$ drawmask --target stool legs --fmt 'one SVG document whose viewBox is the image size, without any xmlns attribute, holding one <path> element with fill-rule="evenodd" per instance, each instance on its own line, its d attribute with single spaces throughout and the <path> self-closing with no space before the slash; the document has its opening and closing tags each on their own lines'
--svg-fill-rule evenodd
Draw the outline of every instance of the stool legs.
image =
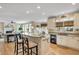
<svg viewBox="0 0 79 59">
<path fill-rule="evenodd" d="M 23 56 L 24 54 L 24 44 L 22 44 Z"/>
<path fill-rule="evenodd" d="M 31 55 L 30 54 L 32 55 L 33 51 L 31 50 L 34 48 L 28 49 L 27 47 L 27 55 Z M 35 54 L 38 55 L 38 46 L 34 47 L 37 48 L 35 50 Z M 26 53 L 26 48 L 25 51 Z M 30 52 L 30 53 L 29 54 L 29 52 Z"/>
<path fill-rule="evenodd" d="M 32 54 L 32 48 L 31 50 L 31 56 Z"/>
<path fill-rule="evenodd" d="M 38 46 L 36 46 L 36 55 L 38 55 Z"/>
<path fill-rule="evenodd" d="M 29 55 L 29 49 L 27 49 L 27 55 Z"/>
<path fill-rule="evenodd" d="M 19 52 L 18 53 L 19 47 L 18 49 L 18 44 L 15 44 L 15 48 L 14 53 L 16 53 L 17 56 Z M 21 46 L 22 44 L 22 50 L 24 56 L 24 47 L 22 43 Z"/>
<path fill-rule="evenodd" d="M 16 54 L 17 56 L 18 54 L 18 45 L 17 43 Z"/>
</svg>

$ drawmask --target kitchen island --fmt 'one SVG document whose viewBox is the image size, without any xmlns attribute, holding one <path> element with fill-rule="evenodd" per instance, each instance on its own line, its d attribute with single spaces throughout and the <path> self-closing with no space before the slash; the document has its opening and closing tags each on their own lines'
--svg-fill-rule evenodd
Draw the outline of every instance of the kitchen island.
<svg viewBox="0 0 79 59">
<path fill-rule="evenodd" d="M 48 47 L 48 41 L 47 43 L 48 39 L 39 35 L 31 34 L 23 33 L 23 35 L 25 35 L 29 40 L 34 42 L 34 43 L 38 44 L 38 54 L 41 55 L 45 54 L 46 50 Z"/>
</svg>

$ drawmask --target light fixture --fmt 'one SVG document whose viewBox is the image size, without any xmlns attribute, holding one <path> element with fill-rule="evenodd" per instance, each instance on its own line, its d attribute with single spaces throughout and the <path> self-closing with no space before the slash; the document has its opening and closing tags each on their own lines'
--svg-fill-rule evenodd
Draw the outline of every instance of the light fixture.
<svg viewBox="0 0 79 59">
<path fill-rule="evenodd" d="M 72 3 L 72 5 L 76 5 L 76 3 Z"/>
<path fill-rule="evenodd" d="M 37 6 L 37 9 L 40 9 L 40 6 Z"/>
<path fill-rule="evenodd" d="M 26 11 L 27 14 L 31 13 L 29 12 L 31 11 Z"/>
<path fill-rule="evenodd" d="M 0 6 L 1 9 L 3 7 L 1 6 Z"/>
</svg>

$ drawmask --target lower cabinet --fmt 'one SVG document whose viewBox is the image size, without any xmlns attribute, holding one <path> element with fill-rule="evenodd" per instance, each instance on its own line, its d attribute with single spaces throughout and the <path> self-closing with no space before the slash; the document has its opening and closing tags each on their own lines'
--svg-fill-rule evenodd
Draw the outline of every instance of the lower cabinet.
<svg viewBox="0 0 79 59">
<path fill-rule="evenodd" d="M 46 38 L 42 38 L 41 43 L 41 55 L 45 55 L 45 53 L 47 53 L 49 46 L 48 48 L 48 44 L 49 44 L 47 39 Z"/>
<path fill-rule="evenodd" d="M 72 48 L 78 49 L 79 51 L 79 37 L 72 37 L 71 41 L 72 39 Z"/>
<path fill-rule="evenodd" d="M 77 36 L 69 36 L 61 35 L 57 35 L 57 44 L 60 45 L 67 47 L 73 48 L 79 50 L 79 37 Z"/>
</svg>

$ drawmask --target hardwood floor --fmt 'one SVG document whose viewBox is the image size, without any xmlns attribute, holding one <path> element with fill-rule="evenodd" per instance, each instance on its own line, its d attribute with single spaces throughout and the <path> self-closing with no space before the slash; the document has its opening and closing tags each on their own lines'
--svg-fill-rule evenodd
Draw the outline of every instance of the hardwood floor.
<svg viewBox="0 0 79 59">
<path fill-rule="evenodd" d="M 3 55 L 4 53 L 4 43 L 2 42 L 0 42 L 0 55 Z"/>
<path fill-rule="evenodd" d="M 41 54 L 44 55 L 79 55 L 79 51 L 72 49 L 63 47 L 53 44 L 48 43 L 48 48 L 46 49 L 43 48 L 42 51 L 45 51 Z M 14 43 L 7 43 L 1 42 L 0 45 L 0 55 L 14 55 Z"/>
<path fill-rule="evenodd" d="M 59 45 L 51 44 L 48 46 L 50 47 L 50 51 L 55 53 L 57 55 L 79 55 L 79 51 L 74 49 L 69 48 L 60 46 Z"/>
</svg>

